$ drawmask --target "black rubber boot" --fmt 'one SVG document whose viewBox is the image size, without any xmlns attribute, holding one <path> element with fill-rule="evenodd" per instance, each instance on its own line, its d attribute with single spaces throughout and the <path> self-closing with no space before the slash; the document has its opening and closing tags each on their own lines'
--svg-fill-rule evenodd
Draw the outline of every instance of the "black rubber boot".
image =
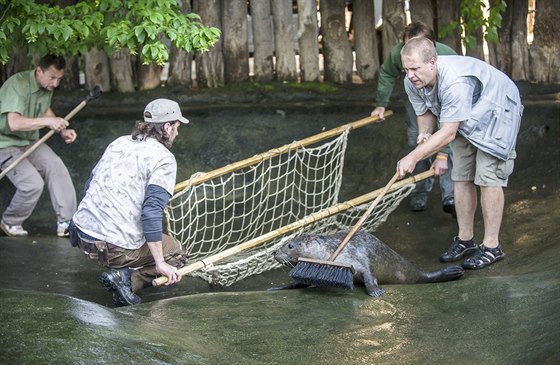
<svg viewBox="0 0 560 365">
<path fill-rule="evenodd" d="M 423 211 L 426 209 L 427 205 L 428 198 L 428 194 L 424 192 L 425 193 L 420 193 L 414 194 L 414 192 L 411 196 L 410 207 L 411 211 Z"/>
<path fill-rule="evenodd" d="M 447 197 L 449 198 L 445 198 L 442 203 L 442 208 L 445 213 L 451 214 L 451 215 L 453 219 L 456 219 L 456 213 L 454 197 Z"/>
<path fill-rule="evenodd" d="M 101 274 L 100 280 L 106 289 L 113 292 L 113 303 L 117 306 L 135 305 L 141 303 L 141 298 L 132 292 L 130 269 L 124 268 L 122 269 L 112 269 Z"/>
</svg>

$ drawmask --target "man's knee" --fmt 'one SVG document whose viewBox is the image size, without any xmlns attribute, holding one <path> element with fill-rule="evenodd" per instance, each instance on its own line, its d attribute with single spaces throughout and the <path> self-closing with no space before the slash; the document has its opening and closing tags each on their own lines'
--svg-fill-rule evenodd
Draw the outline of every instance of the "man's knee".
<svg viewBox="0 0 560 365">
<path fill-rule="evenodd" d="M 44 182 L 42 178 L 38 174 L 31 176 L 22 183 L 18 184 L 17 189 L 25 196 L 30 198 L 37 197 L 37 198 L 41 195 L 44 188 Z"/>
</svg>

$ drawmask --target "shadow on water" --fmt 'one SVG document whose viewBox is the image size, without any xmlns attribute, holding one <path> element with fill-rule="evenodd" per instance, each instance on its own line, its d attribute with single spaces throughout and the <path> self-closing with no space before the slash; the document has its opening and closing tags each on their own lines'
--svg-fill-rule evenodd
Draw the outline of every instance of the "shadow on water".
<svg viewBox="0 0 560 365">
<path fill-rule="evenodd" d="M 507 259 L 481 271 L 470 271 L 459 281 L 438 284 L 382 286 L 388 291 L 381 299 L 369 298 L 361 286 L 353 290 L 315 289 L 270 292 L 265 289 L 288 282 L 288 269 L 280 269 L 250 278 L 226 288 L 214 287 L 190 276 L 174 287 L 150 288 L 142 293 L 143 303 L 134 307 L 112 308 L 110 296 L 96 280 L 101 270 L 64 240 L 53 236 L 54 213 L 45 194 L 25 227 L 33 234 L 27 239 L 0 237 L 0 362 L 6 364 L 32 363 L 247 364 L 559 364 L 560 314 L 559 213 L 560 199 L 560 103 L 538 99 L 539 90 L 524 88 L 526 109 L 518 143 L 516 169 L 506 192 L 506 210 L 501 235 Z M 190 108 L 187 102 L 183 106 L 192 124 L 182 128 L 174 150 L 179 165 L 178 180 L 184 180 L 199 171 L 207 171 L 369 115 L 371 103 L 328 100 L 305 104 L 298 103 Z M 350 132 L 341 200 L 346 200 L 385 185 L 393 173 L 396 161 L 404 154 L 404 110 L 395 107 L 395 115 L 381 123 Z M 422 213 L 409 212 L 406 199 L 376 233 L 382 240 L 425 271 L 442 267 L 437 258 L 456 232 L 456 223 L 441 210 L 437 184 L 431 193 L 428 209 Z M 68 165 L 79 195 L 92 167 L 108 143 L 120 135 L 129 133 L 142 108 L 141 102 L 137 111 L 84 110 L 73 123 L 79 131 L 79 142 L 67 147 L 54 138 L 49 143 Z M 14 190 L 8 182 L 0 181 L 0 210 L 4 208 Z M 479 211 L 476 222 L 476 235 L 481 238 L 483 229 Z"/>
</svg>

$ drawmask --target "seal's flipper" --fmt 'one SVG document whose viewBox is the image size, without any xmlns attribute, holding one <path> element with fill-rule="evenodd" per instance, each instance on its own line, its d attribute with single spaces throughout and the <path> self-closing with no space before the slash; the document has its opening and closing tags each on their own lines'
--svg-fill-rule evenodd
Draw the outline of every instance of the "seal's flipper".
<svg viewBox="0 0 560 365">
<path fill-rule="evenodd" d="M 375 288 L 366 287 L 368 294 L 369 295 L 373 297 L 378 297 L 382 296 L 385 292 L 386 291 L 382 288 L 376 286 Z"/>
<path fill-rule="evenodd" d="M 449 281 L 456 280 L 460 278 L 464 275 L 465 270 L 460 266 L 449 266 L 437 271 L 426 273 L 425 276 L 426 282 L 432 282 L 430 283 L 439 282 L 444 282 Z"/>
</svg>

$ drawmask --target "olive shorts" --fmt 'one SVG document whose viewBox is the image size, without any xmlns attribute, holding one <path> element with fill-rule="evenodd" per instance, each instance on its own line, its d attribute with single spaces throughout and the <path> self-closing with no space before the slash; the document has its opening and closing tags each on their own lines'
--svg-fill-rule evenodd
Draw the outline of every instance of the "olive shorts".
<svg viewBox="0 0 560 365">
<path fill-rule="evenodd" d="M 452 179 L 456 182 L 463 182 L 474 181 L 475 185 L 487 187 L 506 187 L 508 182 L 509 177 L 513 171 L 516 154 L 513 150 L 509 159 L 505 161 L 480 150 L 458 133 L 453 143 L 454 166 L 452 173 Z"/>
</svg>

